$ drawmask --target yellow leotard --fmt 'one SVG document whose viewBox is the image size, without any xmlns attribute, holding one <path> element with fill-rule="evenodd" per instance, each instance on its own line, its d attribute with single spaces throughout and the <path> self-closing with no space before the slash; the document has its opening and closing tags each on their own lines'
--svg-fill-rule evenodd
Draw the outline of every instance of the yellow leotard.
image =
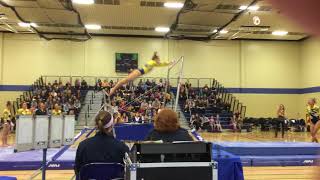
<svg viewBox="0 0 320 180">
<path fill-rule="evenodd" d="M 3 119 L 7 121 L 8 120 L 10 120 L 11 114 L 10 110 L 6 108 L 5 108 L 3 112 Z"/>
<path fill-rule="evenodd" d="M 318 118 L 319 120 L 319 114 L 320 110 L 319 106 L 315 105 L 312 107 L 308 105 L 307 108 L 306 113 L 308 120 L 312 120 L 311 121 L 313 120 L 315 122 Z"/>
<path fill-rule="evenodd" d="M 154 67 L 158 67 L 167 66 L 171 63 L 167 62 L 162 62 L 158 63 L 154 60 L 149 60 L 142 68 L 145 74 L 146 73 L 147 73 L 151 71 Z"/>
</svg>

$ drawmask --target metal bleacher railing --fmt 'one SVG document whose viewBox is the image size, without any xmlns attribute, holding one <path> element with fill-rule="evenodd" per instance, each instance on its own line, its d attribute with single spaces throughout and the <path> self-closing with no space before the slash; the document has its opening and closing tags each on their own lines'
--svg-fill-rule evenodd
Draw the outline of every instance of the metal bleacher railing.
<svg viewBox="0 0 320 180">
<path fill-rule="evenodd" d="M 22 92 L 24 93 L 13 102 L 12 111 L 13 114 L 16 115 L 18 109 L 19 109 L 22 102 L 27 100 L 31 100 L 34 94 L 33 90 L 49 83 L 53 83 L 56 80 L 65 84 L 68 82 L 72 84 L 77 80 L 84 80 L 88 83 L 89 89 L 95 90 L 94 89 L 98 80 L 105 81 L 103 80 L 116 82 L 124 76 L 113 77 L 95 76 L 42 76 L 35 81 L 28 91 Z M 228 92 L 228 90 L 221 85 L 216 79 L 208 78 L 182 78 L 182 83 L 186 82 L 191 83 L 193 88 L 200 88 L 206 85 L 212 88 L 216 89 L 218 97 L 222 98 L 222 102 L 229 105 L 231 113 L 236 111 L 240 112 L 242 118 L 245 118 L 246 112 L 246 108 L 235 96 Z M 167 77 L 145 77 L 141 78 L 137 78 L 133 83 L 136 84 L 140 81 L 144 82 L 148 80 L 153 80 L 157 82 L 161 80 L 166 81 Z M 92 98 L 89 102 L 84 102 L 83 104 L 87 109 L 85 117 L 88 118 L 90 117 L 90 113 L 89 113 L 91 106 L 93 103 L 93 99 L 95 95 L 94 93 L 91 94 Z M 169 83 L 172 88 L 176 89 L 179 82 L 179 78 L 169 78 Z"/>
</svg>

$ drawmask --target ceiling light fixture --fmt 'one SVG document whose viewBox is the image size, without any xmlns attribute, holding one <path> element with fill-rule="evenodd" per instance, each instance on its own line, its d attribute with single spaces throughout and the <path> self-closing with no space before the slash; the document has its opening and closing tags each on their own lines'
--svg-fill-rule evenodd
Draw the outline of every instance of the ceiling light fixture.
<svg viewBox="0 0 320 180">
<path fill-rule="evenodd" d="M 211 32 L 213 33 L 217 33 L 218 31 L 219 30 L 215 29 Z"/>
<path fill-rule="evenodd" d="M 9 19 L 5 16 L 0 16 L 0 20 L 6 20 Z"/>
<path fill-rule="evenodd" d="M 30 23 L 30 25 L 34 27 L 38 27 L 39 26 L 35 23 Z"/>
<path fill-rule="evenodd" d="M 27 27 L 34 26 L 32 27 L 37 27 L 39 26 L 35 23 L 29 23 L 19 22 L 18 25 L 22 27 Z"/>
<path fill-rule="evenodd" d="M 286 31 L 274 31 L 273 30 L 272 35 L 279 36 L 284 36 L 288 34 L 288 32 Z"/>
<path fill-rule="evenodd" d="M 97 30 L 101 29 L 101 25 L 93 24 L 86 24 L 85 27 L 87 29 L 93 30 Z"/>
<path fill-rule="evenodd" d="M 239 10 L 246 10 L 248 7 L 249 6 L 241 5 L 239 8 Z"/>
<path fill-rule="evenodd" d="M 223 34 L 227 34 L 229 32 L 226 30 L 222 30 L 218 33 Z"/>
<path fill-rule="evenodd" d="M 168 27 L 157 27 L 156 26 L 155 31 L 160 32 L 169 32 L 170 30 L 170 28 Z"/>
<path fill-rule="evenodd" d="M 261 7 L 257 6 L 251 6 L 247 8 L 249 10 L 256 11 Z"/>
<path fill-rule="evenodd" d="M 181 8 L 185 5 L 183 3 L 179 2 L 165 2 L 164 5 L 164 7 L 171 8 Z"/>
<path fill-rule="evenodd" d="M 72 0 L 73 3 L 80 4 L 86 4 L 84 5 L 94 4 L 94 0 Z"/>
</svg>

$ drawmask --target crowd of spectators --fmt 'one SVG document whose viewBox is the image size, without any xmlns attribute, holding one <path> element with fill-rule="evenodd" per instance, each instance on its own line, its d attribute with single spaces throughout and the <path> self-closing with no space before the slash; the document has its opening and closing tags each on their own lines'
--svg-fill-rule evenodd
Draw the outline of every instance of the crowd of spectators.
<svg viewBox="0 0 320 180">
<path fill-rule="evenodd" d="M 24 97 L 24 99 L 17 110 L 13 111 L 12 102 L 8 101 L 2 115 L 0 125 L 0 129 L 2 129 L 2 138 L 3 146 L 8 146 L 6 140 L 10 132 L 14 130 L 16 116 L 25 115 L 75 115 L 77 121 L 81 108 L 81 104 L 88 90 L 88 86 L 85 80 L 82 81 L 76 80 L 73 87 L 69 82 L 65 84 L 56 80 L 52 83 L 49 83 L 45 85 L 41 86 L 34 86 L 30 96 Z"/>
<path fill-rule="evenodd" d="M 215 116 L 213 116 L 207 117 L 203 115 L 199 115 L 198 113 L 194 114 L 193 114 L 190 119 L 189 125 L 194 126 L 197 131 L 200 130 L 205 130 L 208 132 L 222 132 L 222 126 L 221 126 L 219 114 L 218 114 Z"/>
<path fill-rule="evenodd" d="M 16 115 L 32 115 L 30 114 L 39 115 L 76 115 L 76 118 L 79 114 L 81 109 L 81 104 L 88 90 L 88 86 L 85 80 L 81 82 L 77 79 L 74 83 L 73 87 L 69 81 L 65 84 L 56 80 L 52 83 L 47 84 L 42 86 L 35 86 L 32 91 L 31 97 L 25 97 L 23 102 L 21 102 L 20 108 L 17 110 Z"/>
<path fill-rule="evenodd" d="M 74 83 L 73 87 L 69 81 L 64 85 L 63 83 L 56 80 L 52 83 L 49 83 L 43 86 L 36 87 L 33 89 L 32 98 L 31 100 L 23 102 L 21 109 L 18 110 L 18 114 L 29 113 L 28 108 L 31 114 L 40 115 L 48 114 L 51 115 L 63 115 L 61 114 L 70 115 L 75 115 L 77 119 L 81 109 L 81 104 L 84 99 L 86 94 L 88 90 L 88 86 L 85 80 L 81 81 L 77 79 Z"/>
<path fill-rule="evenodd" d="M 192 83 L 185 83 L 181 85 L 180 89 L 180 93 L 179 97 L 181 103 L 182 102 L 184 106 L 184 112 L 188 112 L 204 114 L 206 111 L 206 109 L 211 109 L 214 113 L 219 113 L 223 111 L 228 111 L 230 107 L 228 104 L 223 103 L 222 99 L 218 96 L 217 89 L 215 88 L 209 88 L 207 84 L 202 88 L 198 89 L 193 88 L 191 84 Z"/>
<path fill-rule="evenodd" d="M 114 115 L 114 118 L 117 123 L 121 123 L 134 122 L 139 123 L 150 122 L 157 113 L 159 109 L 163 108 L 165 106 L 165 102 L 169 102 L 171 98 L 169 93 L 165 93 L 166 84 L 161 78 L 157 83 L 155 80 L 151 80 L 147 79 L 144 83 L 141 78 L 137 84 L 130 83 L 116 91 L 116 92 L 111 98 L 111 104 L 114 108 L 116 112 Z M 114 85 L 113 81 L 98 81 L 96 88 L 99 89 L 106 89 L 106 91 L 110 90 Z"/>
<path fill-rule="evenodd" d="M 230 117 L 219 117 L 221 113 L 230 113 L 230 104 L 224 103 L 220 94 L 218 93 L 216 88 L 210 88 L 207 84 L 201 88 L 193 88 L 190 83 L 186 82 L 180 86 L 180 91 L 179 100 L 185 114 L 191 114 L 189 125 L 197 130 L 204 130 L 210 132 L 221 132 L 222 130 L 221 119 L 226 118 L 229 120 L 229 127 L 234 131 L 241 129 L 241 120 L 240 113 L 236 112 Z"/>
</svg>

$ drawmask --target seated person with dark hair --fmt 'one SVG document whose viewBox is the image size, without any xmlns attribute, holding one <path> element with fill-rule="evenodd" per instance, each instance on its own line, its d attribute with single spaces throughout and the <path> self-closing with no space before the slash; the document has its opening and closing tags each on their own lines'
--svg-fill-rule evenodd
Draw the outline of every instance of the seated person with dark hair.
<svg viewBox="0 0 320 180">
<path fill-rule="evenodd" d="M 75 173 L 78 175 L 82 166 L 91 163 L 96 163 L 100 162 L 107 163 L 119 163 L 123 164 L 123 159 L 125 156 L 125 152 L 129 152 L 129 148 L 122 142 L 114 138 L 112 133 L 113 125 L 113 120 L 112 115 L 108 112 L 104 111 L 100 111 L 98 115 L 96 116 L 95 121 L 97 129 L 98 130 L 95 136 L 87 139 L 81 142 L 78 147 L 76 155 L 75 164 Z"/>
<path fill-rule="evenodd" d="M 193 141 L 193 139 L 188 132 L 188 131 L 180 127 L 178 120 L 177 114 L 174 111 L 170 109 L 162 109 L 158 114 L 155 119 L 154 124 L 154 130 L 151 131 L 148 135 L 146 139 L 146 141 L 156 141 L 161 140 L 165 142 L 182 141 Z"/>
<path fill-rule="evenodd" d="M 42 102 L 39 104 L 39 108 L 36 110 L 35 115 L 48 115 L 45 104 Z"/>
</svg>

